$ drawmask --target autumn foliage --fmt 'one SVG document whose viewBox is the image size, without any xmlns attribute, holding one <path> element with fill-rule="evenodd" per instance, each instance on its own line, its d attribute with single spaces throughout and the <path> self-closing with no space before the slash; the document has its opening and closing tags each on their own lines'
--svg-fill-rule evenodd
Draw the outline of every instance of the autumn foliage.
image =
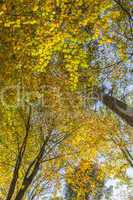
<svg viewBox="0 0 133 200">
<path fill-rule="evenodd" d="M 128 167 L 133 167 L 133 158 L 131 153 L 132 143 L 132 113 L 127 112 L 127 104 L 121 104 L 121 87 L 120 84 L 125 84 L 125 77 L 127 77 L 128 66 L 130 65 L 132 29 L 131 25 L 130 2 L 126 1 L 114 0 L 36 0 L 32 1 L 28 0 L 1 0 L 0 5 L 0 58 L 1 62 L 0 67 L 0 198 L 8 200 L 19 200 L 23 199 L 28 200 L 38 199 L 50 191 L 49 188 L 53 187 L 53 199 L 62 185 L 62 175 L 64 181 L 69 184 L 76 193 L 76 199 L 84 200 L 87 194 L 95 196 L 100 183 L 104 187 L 104 182 L 107 178 L 112 177 L 118 178 L 122 181 L 127 181 L 125 174 Z M 105 81 L 110 81 L 116 97 L 120 99 L 116 102 L 115 98 L 110 97 L 109 88 L 103 88 Z M 112 112 L 102 105 L 104 104 L 114 112 Z M 105 94 L 109 96 L 107 103 Z M 121 122 L 123 118 L 127 123 Z M 104 98 L 99 100 L 99 96 Z M 61 175 L 61 170 L 65 171 Z M 99 103 L 101 100 L 103 104 Z"/>
</svg>

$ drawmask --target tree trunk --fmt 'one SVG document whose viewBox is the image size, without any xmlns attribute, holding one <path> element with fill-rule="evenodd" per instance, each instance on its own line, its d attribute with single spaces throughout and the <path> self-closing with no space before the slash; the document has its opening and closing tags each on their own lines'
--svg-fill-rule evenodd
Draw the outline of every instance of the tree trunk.
<svg viewBox="0 0 133 200">
<path fill-rule="evenodd" d="M 11 200 L 13 195 L 16 188 L 17 180 L 18 180 L 18 176 L 22 161 L 25 151 L 27 143 L 27 141 L 29 133 L 30 126 L 31 110 L 31 106 L 29 110 L 28 120 L 26 126 L 26 134 L 23 140 L 22 144 L 18 153 L 16 161 L 15 166 L 13 173 L 13 175 L 9 188 L 7 195 L 6 200 Z"/>
<path fill-rule="evenodd" d="M 105 95 L 101 95 L 101 101 L 109 108 L 124 120 L 128 123 L 127 124 L 133 127 L 133 108 L 128 107 L 127 104 L 119 100 L 114 97 L 107 95 L 109 94 L 103 94 Z"/>
<path fill-rule="evenodd" d="M 38 161 L 34 168 L 32 174 L 30 175 L 31 176 L 26 179 L 25 180 L 25 181 L 22 186 L 22 187 L 19 191 L 15 199 L 16 200 L 22 200 L 27 190 L 31 184 L 34 178 L 37 174 L 38 170 L 39 172 L 39 167 L 40 163 Z"/>
<path fill-rule="evenodd" d="M 45 148 L 48 142 L 51 135 L 51 131 L 50 131 L 43 144 L 41 148 L 40 149 L 40 153 L 39 151 L 38 155 L 28 168 L 25 174 L 25 176 L 22 183 L 22 186 L 16 196 L 15 200 L 22 200 L 27 190 L 31 184 L 33 180 L 37 174 L 39 170 L 41 160 L 43 159 L 43 155 L 44 155 Z M 33 166 L 33 168 L 31 172 L 30 171 Z"/>
<path fill-rule="evenodd" d="M 119 141 L 118 140 L 118 139 L 112 137 L 111 140 L 115 143 L 113 144 L 117 145 L 123 154 L 125 158 L 131 167 L 133 168 L 133 158 L 128 149 L 126 148 L 128 147 L 123 147 L 121 146 Z"/>
</svg>

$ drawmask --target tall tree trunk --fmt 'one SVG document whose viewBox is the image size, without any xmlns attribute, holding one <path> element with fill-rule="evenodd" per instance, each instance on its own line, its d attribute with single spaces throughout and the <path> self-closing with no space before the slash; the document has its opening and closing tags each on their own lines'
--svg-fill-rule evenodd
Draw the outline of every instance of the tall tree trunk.
<svg viewBox="0 0 133 200">
<path fill-rule="evenodd" d="M 101 96 L 100 100 L 109 108 L 118 115 L 124 120 L 128 123 L 127 124 L 133 127 L 133 108 L 128 107 L 127 104 L 121 101 L 114 97 L 107 95 L 109 94 L 105 94 L 103 95 L 99 95 Z"/>
<path fill-rule="evenodd" d="M 27 180 L 26 178 L 24 182 L 22 185 L 22 187 L 19 191 L 15 199 L 16 200 L 22 200 L 25 194 L 25 193 L 31 184 L 34 178 L 37 174 L 37 173 L 39 170 L 40 163 L 38 162 L 37 162 L 33 170 L 31 175 L 28 177 L 27 176 Z"/>
<path fill-rule="evenodd" d="M 38 173 L 41 161 L 43 158 L 44 153 L 45 149 L 46 146 L 48 142 L 51 135 L 51 130 L 50 132 L 46 138 L 37 156 L 29 166 L 25 174 L 25 176 L 22 183 L 22 186 L 16 196 L 15 200 L 22 200 L 27 190 L 31 184 L 33 180 L 37 174 Z M 31 171 L 32 166 L 33 168 Z"/>
<path fill-rule="evenodd" d="M 133 168 L 133 158 L 128 149 L 126 148 L 128 147 L 123 147 L 120 145 L 120 141 L 118 141 L 118 139 L 111 137 L 111 140 L 115 143 L 113 144 L 117 145 L 123 154 L 123 155 L 131 167 Z"/>
<path fill-rule="evenodd" d="M 18 180 L 18 176 L 22 161 L 25 151 L 27 143 L 27 141 L 29 133 L 30 126 L 31 110 L 31 106 L 29 110 L 28 120 L 26 126 L 26 132 L 25 136 L 23 140 L 23 142 L 18 153 L 15 166 L 13 173 L 13 175 L 9 188 L 7 195 L 6 200 L 11 200 L 13 195 L 16 188 L 17 180 Z"/>
<path fill-rule="evenodd" d="M 15 200 L 22 200 L 25 194 L 29 187 L 32 183 L 38 172 L 42 161 L 43 161 L 44 154 L 46 147 L 46 146 L 48 143 L 50 139 L 51 135 L 53 129 L 51 129 L 48 134 L 42 145 L 42 147 L 41 147 L 39 152 L 37 156 L 29 166 L 27 170 L 23 179 L 22 186 L 18 192 L 15 198 Z M 67 135 L 62 138 L 58 140 L 57 141 L 53 146 L 53 148 L 50 148 L 47 153 L 47 154 L 50 153 L 51 150 L 59 144 L 65 139 L 66 139 Z"/>
</svg>

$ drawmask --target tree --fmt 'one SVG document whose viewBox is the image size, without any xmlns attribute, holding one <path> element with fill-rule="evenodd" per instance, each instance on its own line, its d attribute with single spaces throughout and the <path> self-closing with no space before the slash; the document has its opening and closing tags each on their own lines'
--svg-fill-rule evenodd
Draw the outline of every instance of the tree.
<svg viewBox="0 0 133 200">
<path fill-rule="evenodd" d="M 116 68 L 116 64 L 122 60 L 126 64 L 130 48 L 128 46 L 131 36 L 131 22 L 129 9 L 130 5 L 126 1 L 122 5 L 120 1 L 104 1 L 98 0 L 72 1 L 68 0 L 62 1 L 26 1 L 11 0 L 0 2 L 0 25 L 1 39 L 0 52 L 1 64 L 0 83 L 1 98 L 0 104 L 1 122 L 0 126 L 1 130 L 0 137 L 2 151 L 0 164 L 1 172 L 0 178 L 2 198 L 6 196 L 7 200 L 13 199 L 20 200 L 27 197 L 27 192 L 33 191 L 34 183 L 39 173 L 44 177 L 44 181 L 56 179 L 56 175 L 53 171 L 53 165 L 58 172 L 62 163 L 68 163 L 69 155 L 73 156 L 73 160 L 78 160 L 73 154 L 73 149 L 77 151 L 79 145 L 82 140 L 88 142 L 90 146 L 88 152 L 81 144 L 81 149 L 85 149 L 86 153 L 91 152 L 91 156 L 96 158 L 98 152 L 102 151 L 98 144 L 95 148 L 95 144 L 100 138 L 100 144 L 104 146 L 108 154 L 110 150 L 105 139 L 110 129 L 117 133 L 118 127 L 116 118 L 111 118 L 111 125 L 109 119 L 106 116 L 107 128 L 104 124 L 105 119 L 85 107 L 88 88 L 92 92 L 95 87 L 100 87 L 105 77 L 107 80 L 106 71 L 111 77 L 111 81 L 114 80 L 122 81 L 118 77 L 118 75 L 124 76 L 123 65 Z M 132 125 L 132 120 L 127 113 L 124 115 L 115 107 L 122 104 L 116 99 L 117 104 L 114 105 L 114 98 L 110 97 L 110 104 L 107 104 L 107 96 L 103 96 L 103 101 L 106 105 Z M 101 50 L 103 46 L 111 50 L 111 67 L 110 66 L 110 61 L 104 64 L 103 59 L 105 55 Z M 124 32 L 124 38 L 120 40 L 119 32 Z M 83 151 L 79 151 L 80 158 L 84 157 Z M 77 141 L 74 143 L 76 131 L 78 132 L 77 136 Z M 69 134 L 70 139 L 65 140 Z M 47 173 L 47 166 L 49 169 L 49 173 Z M 44 170 L 47 175 L 42 174 Z M 116 46 L 112 49 L 113 43 Z M 91 138 L 86 137 L 87 133 Z M 116 52 L 118 56 L 113 56 Z M 93 129 L 96 122 L 97 126 Z M 57 158 L 56 163 L 53 160 Z M 128 38 L 128 43 L 125 39 Z M 88 110 L 90 114 L 88 117 Z"/>
<path fill-rule="evenodd" d="M 67 101 L 62 105 L 59 96 L 58 98 L 57 90 L 53 91 L 51 87 L 44 91 L 48 93 L 44 97 L 45 104 L 41 103 L 40 105 L 38 101 L 28 103 L 30 104 L 25 104 L 26 111 L 23 107 L 17 108 L 16 104 L 14 104 L 13 110 L 8 108 L 4 113 L 6 117 L 2 119 L 4 124 L 0 126 L 3 132 L 2 136 L 4 140 L 1 145 L 4 151 L 1 157 L 1 169 L 3 170 L 5 167 L 5 162 L 8 158 L 11 165 L 7 166 L 9 174 L 7 178 L 11 179 L 10 184 L 2 179 L 2 183 L 1 188 L 5 189 L 9 188 L 6 199 L 12 199 L 10 198 L 18 199 L 22 199 L 30 188 L 39 172 L 42 173 L 43 170 L 49 166 L 49 171 L 46 177 L 44 177 L 44 183 L 52 174 L 53 163 L 50 164 L 49 161 L 53 160 L 60 157 L 58 150 L 59 146 L 68 135 L 68 133 L 59 131 L 65 126 L 67 128 L 67 124 L 73 117 L 66 116 L 64 111 L 68 108 Z M 6 173 L 3 173 L 2 177 L 6 176 Z M 6 145 L 9 149 L 5 150 Z M 12 171 L 13 169 L 13 175 L 11 178 Z M 18 116 L 15 120 L 14 116 Z M 5 139 L 5 132 L 7 137 Z M 56 106 L 60 103 L 59 107 Z M 46 101 L 50 98 L 50 101 Z M 6 125 L 4 122 L 5 119 Z M 9 155 L 5 154 L 9 153 Z M 57 167 L 58 170 L 58 164 Z"/>
<path fill-rule="evenodd" d="M 99 168 L 98 170 L 98 165 L 95 163 L 90 163 L 84 160 L 80 162 L 78 167 L 75 169 L 73 169 L 73 172 L 68 172 L 66 175 L 66 191 L 65 196 L 66 200 L 77 199 L 86 199 L 86 200 L 91 198 L 99 200 L 102 196 L 105 179 L 104 181 L 104 177 L 105 178 L 103 173 Z M 92 165 L 94 166 L 91 166 Z"/>
<path fill-rule="evenodd" d="M 101 94 L 100 100 L 109 108 L 115 113 L 119 116 L 131 126 L 133 126 L 133 108 L 130 107 L 125 103 L 119 100 L 118 99 L 107 94 Z"/>
</svg>

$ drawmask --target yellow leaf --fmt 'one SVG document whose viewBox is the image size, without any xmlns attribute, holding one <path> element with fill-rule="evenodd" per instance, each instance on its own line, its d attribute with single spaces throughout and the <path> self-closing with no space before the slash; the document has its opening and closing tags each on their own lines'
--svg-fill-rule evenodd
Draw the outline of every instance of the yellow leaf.
<svg viewBox="0 0 133 200">
<path fill-rule="evenodd" d="M 34 5 L 34 7 L 32 9 L 33 13 L 34 12 L 38 10 L 38 5 Z"/>
</svg>

